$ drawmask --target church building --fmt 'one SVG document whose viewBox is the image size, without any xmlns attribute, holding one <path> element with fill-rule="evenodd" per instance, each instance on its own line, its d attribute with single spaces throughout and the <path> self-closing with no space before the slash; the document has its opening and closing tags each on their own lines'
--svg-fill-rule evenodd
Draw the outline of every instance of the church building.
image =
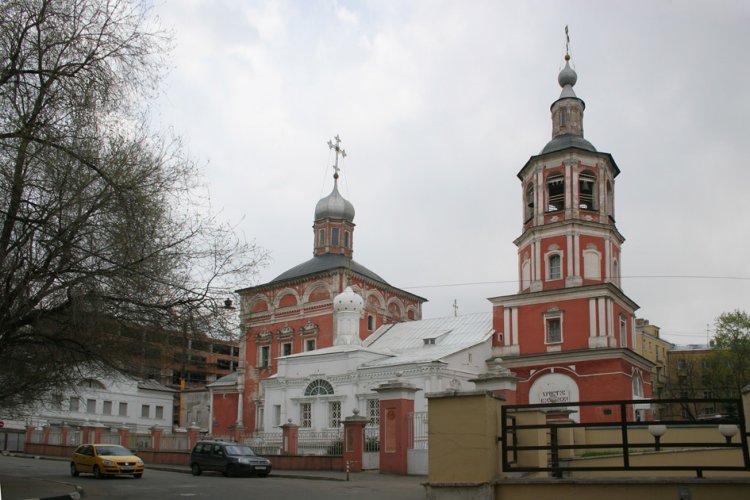
<svg viewBox="0 0 750 500">
<path fill-rule="evenodd" d="M 523 212 L 522 234 L 514 241 L 518 248 L 519 294 L 491 298 L 494 330 L 493 356 L 518 377 L 514 402 L 521 404 L 650 398 L 650 363 L 634 352 L 636 303 L 621 290 L 620 273 L 624 238 L 615 225 L 615 180 L 620 171 L 611 154 L 598 151 L 584 136 L 583 119 L 585 104 L 573 91 L 578 75 L 569 65 L 570 56 L 566 54 L 564 67 L 557 78 L 563 92 L 551 106 L 552 138 L 537 155 L 531 157 L 517 174 L 522 186 Z M 620 417 L 609 407 L 584 407 L 580 410 L 587 421 L 607 421 Z M 647 406 L 635 409 L 639 412 L 648 411 Z"/>
<path fill-rule="evenodd" d="M 353 259 L 355 209 L 352 204 L 341 195 L 338 189 L 339 159 L 347 156 L 337 135 L 328 145 L 335 153 L 333 189 L 329 195 L 319 200 L 315 208 L 313 228 L 313 257 L 283 273 L 267 283 L 237 291 L 240 297 L 241 369 L 233 376 L 226 377 L 209 386 L 212 392 L 212 433 L 223 433 L 236 429 L 251 433 L 256 427 L 256 418 L 262 419 L 263 407 L 259 398 L 259 382 L 277 372 L 277 358 L 316 350 L 332 346 L 336 335 L 333 313 L 333 298 L 349 287 L 364 300 L 362 313 L 358 320 L 358 334 L 362 340 L 383 325 L 421 319 L 423 298 L 390 285 L 385 279 Z"/>
<path fill-rule="evenodd" d="M 268 283 L 238 291 L 241 298 L 242 358 L 239 371 L 208 386 L 212 393 L 212 434 L 270 430 L 289 420 L 309 429 L 336 428 L 344 411 L 354 409 L 371 416 L 377 407 L 377 386 L 396 378 L 416 388 L 415 412 L 428 409 L 424 393 L 448 390 L 490 390 L 503 394 L 510 403 L 564 403 L 651 398 L 650 362 L 635 352 L 635 312 L 639 306 L 621 290 L 620 273 L 624 238 L 615 225 L 615 180 L 620 171 L 611 154 L 600 152 L 583 136 L 584 103 L 573 91 L 577 76 L 566 53 L 565 64 L 557 79 L 563 91 L 551 107 L 552 139 L 521 168 L 522 233 L 514 242 L 518 248 L 519 293 L 491 298 L 487 313 L 421 320 L 423 298 L 389 285 L 383 278 L 353 260 L 354 208 L 338 191 L 338 160 L 346 155 L 337 136 L 328 146 L 335 151 L 333 191 L 315 206 L 313 258 L 288 270 Z M 621 418 L 614 405 L 571 407 L 573 420 L 608 422 Z M 630 406 L 629 419 L 648 418 L 649 404 Z"/>
</svg>

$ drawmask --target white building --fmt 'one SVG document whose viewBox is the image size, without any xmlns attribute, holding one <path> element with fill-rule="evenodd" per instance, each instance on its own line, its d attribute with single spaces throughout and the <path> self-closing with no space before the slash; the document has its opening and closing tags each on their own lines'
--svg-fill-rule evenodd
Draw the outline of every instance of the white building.
<svg viewBox="0 0 750 500">
<path fill-rule="evenodd" d="M 490 313 L 485 313 L 390 324 L 380 327 L 363 341 L 359 340 L 359 319 L 362 312 L 363 300 L 350 287 L 334 299 L 334 346 L 278 358 L 278 372 L 261 382 L 262 389 L 257 418 L 258 430 L 275 431 L 278 426 L 290 420 L 301 428 L 316 431 L 338 428 L 340 420 L 352 414 L 355 408 L 375 422 L 379 419 L 379 401 L 375 388 L 389 381 L 397 380 L 411 384 L 420 389 L 415 395 L 414 412 L 427 411 L 426 393 L 451 389 L 472 391 L 475 387 L 470 380 L 487 371 L 485 360 L 491 357 L 492 318 Z"/>
<path fill-rule="evenodd" d="M 135 432 L 145 432 L 156 425 L 167 430 L 172 428 L 175 390 L 162 385 L 153 380 L 139 380 L 123 375 L 115 375 L 110 377 L 94 376 L 87 376 L 81 379 L 77 386 L 64 394 L 53 394 L 46 405 L 28 410 L 26 419 L 10 422 L 11 426 L 21 428 L 28 424 L 38 426 L 49 425 L 56 426 L 64 424 L 73 426 L 100 425 L 110 428 L 119 428 L 126 427 Z"/>
</svg>

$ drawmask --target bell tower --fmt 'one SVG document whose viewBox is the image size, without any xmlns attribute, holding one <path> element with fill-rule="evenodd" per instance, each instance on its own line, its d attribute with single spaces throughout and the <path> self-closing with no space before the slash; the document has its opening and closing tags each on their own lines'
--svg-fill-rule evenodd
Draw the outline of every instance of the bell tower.
<svg viewBox="0 0 750 500">
<path fill-rule="evenodd" d="M 491 298 L 495 336 L 493 343 L 494 361 L 514 373 L 518 379 L 516 397 L 518 403 L 546 403 L 553 397 L 560 402 L 642 398 L 650 395 L 650 364 L 633 351 L 635 337 L 634 318 L 638 305 L 623 293 L 620 285 L 621 247 L 624 241 L 615 224 L 614 197 L 615 178 L 621 173 L 611 155 L 597 150 L 584 136 L 584 102 L 574 92 L 577 76 L 567 49 L 563 67 L 558 76 L 561 93 L 551 106 L 552 136 L 540 153 L 531 157 L 518 173 L 523 203 L 521 234 L 514 242 L 518 249 L 519 288 L 516 294 Z M 616 417 L 595 407 L 580 408 L 580 416 L 595 421 L 613 421 Z"/>
<path fill-rule="evenodd" d="M 523 293 L 572 287 L 607 282 L 620 286 L 619 273 L 621 261 L 620 249 L 624 239 L 615 226 L 614 209 L 614 186 L 619 170 L 611 155 L 599 152 L 583 135 L 584 101 L 577 97 L 573 89 L 577 81 L 577 75 L 570 65 L 570 55 L 566 53 L 564 66 L 557 79 L 562 89 L 560 97 L 551 104 L 552 138 L 537 156 L 532 157 L 517 175 L 522 182 L 523 212 L 523 232 L 515 242 L 518 248 L 519 293 Z"/>
</svg>

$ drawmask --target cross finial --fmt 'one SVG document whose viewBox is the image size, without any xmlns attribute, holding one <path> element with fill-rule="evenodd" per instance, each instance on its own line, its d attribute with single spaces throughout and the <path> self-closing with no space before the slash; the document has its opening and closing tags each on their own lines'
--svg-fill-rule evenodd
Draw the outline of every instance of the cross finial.
<svg viewBox="0 0 750 500">
<path fill-rule="evenodd" d="M 570 59 L 569 50 L 569 46 L 570 42 L 568 25 L 565 26 L 566 46 L 566 50 L 565 59 L 566 61 Z"/>
<path fill-rule="evenodd" d="M 457 299 L 454 299 L 453 307 L 454 311 L 454 317 L 457 317 L 458 315 L 458 311 L 459 307 L 457 301 Z"/>
<path fill-rule="evenodd" d="M 329 140 L 328 143 L 329 149 L 333 149 L 335 152 L 335 162 L 333 167 L 334 169 L 334 179 L 338 179 L 340 169 L 338 165 L 338 159 L 340 153 L 342 160 L 346 157 L 346 153 L 344 149 L 339 146 L 341 141 L 337 133 L 333 140 Z"/>
</svg>

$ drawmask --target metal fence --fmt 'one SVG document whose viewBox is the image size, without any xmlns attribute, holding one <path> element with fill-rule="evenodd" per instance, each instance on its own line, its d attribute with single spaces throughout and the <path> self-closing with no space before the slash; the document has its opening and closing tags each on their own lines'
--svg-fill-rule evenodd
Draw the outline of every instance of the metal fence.
<svg viewBox="0 0 750 500">
<path fill-rule="evenodd" d="M 153 449 L 153 444 L 152 435 L 149 433 L 131 433 L 128 437 L 128 442 L 126 446 L 131 449 L 138 450 L 144 450 Z"/>
<path fill-rule="evenodd" d="M 189 442 L 188 437 L 186 433 L 175 433 L 171 434 L 162 434 L 160 440 L 160 450 L 187 450 L 189 447 Z"/>
<path fill-rule="evenodd" d="M 300 454 L 321 455 L 341 455 L 343 452 L 343 430 L 341 428 L 322 431 L 318 431 L 300 430 L 298 437 L 298 450 Z"/>
<path fill-rule="evenodd" d="M 428 449 L 428 412 L 413 412 L 408 414 L 407 420 L 408 430 L 408 441 L 410 449 Z"/>
<path fill-rule="evenodd" d="M 243 444 L 247 445 L 255 451 L 255 453 L 262 455 L 277 455 L 281 453 L 282 449 L 282 433 L 262 432 L 255 432 L 253 435 L 243 440 Z"/>
<path fill-rule="evenodd" d="M 379 427 L 364 427 L 364 452 L 378 452 L 380 449 L 380 438 Z"/>
<path fill-rule="evenodd" d="M 552 472 L 554 477 L 562 477 L 563 473 L 575 471 L 695 471 L 698 477 L 702 477 L 705 470 L 740 471 L 750 470 L 750 454 L 748 450 L 748 435 L 741 399 L 661 399 L 657 400 L 622 400 L 587 402 L 575 402 L 503 406 L 501 412 L 501 437 L 503 470 L 510 472 Z M 646 450 L 658 452 L 666 448 L 696 449 L 717 448 L 740 449 L 743 466 L 729 466 L 708 464 L 694 465 L 636 465 L 631 462 L 632 454 Z M 727 410 L 727 414 L 696 421 L 674 420 L 649 422 L 629 417 L 636 414 L 635 408 L 668 404 L 690 404 L 694 403 L 713 403 Z M 608 408 L 617 420 L 612 422 L 580 422 L 547 420 L 544 424 L 518 424 L 519 413 L 535 410 L 552 413 L 576 409 L 580 412 L 584 407 L 599 407 Z M 616 428 L 620 439 L 592 444 L 560 444 L 560 430 L 577 428 L 596 429 Z M 717 432 L 713 439 L 704 441 L 696 440 L 664 443 L 659 440 L 667 428 L 695 427 L 712 428 Z M 570 450 L 577 455 L 605 452 L 621 458 L 621 465 L 602 466 L 578 465 L 559 459 L 562 450 Z M 535 467 L 519 464 L 518 455 L 524 452 L 537 452 L 543 450 L 548 454 L 548 465 Z M 531 431 L 543 429 L 547 432 L 547 441 L 543 443 L 526 443 L 519 440 L 523 434 L 539 434 Z M 631 440 L 629 430 L 646 429 L 653 439 L 647 442 Z M 733 441 L 735 434 L 740 439 Z"/>
</svg>

